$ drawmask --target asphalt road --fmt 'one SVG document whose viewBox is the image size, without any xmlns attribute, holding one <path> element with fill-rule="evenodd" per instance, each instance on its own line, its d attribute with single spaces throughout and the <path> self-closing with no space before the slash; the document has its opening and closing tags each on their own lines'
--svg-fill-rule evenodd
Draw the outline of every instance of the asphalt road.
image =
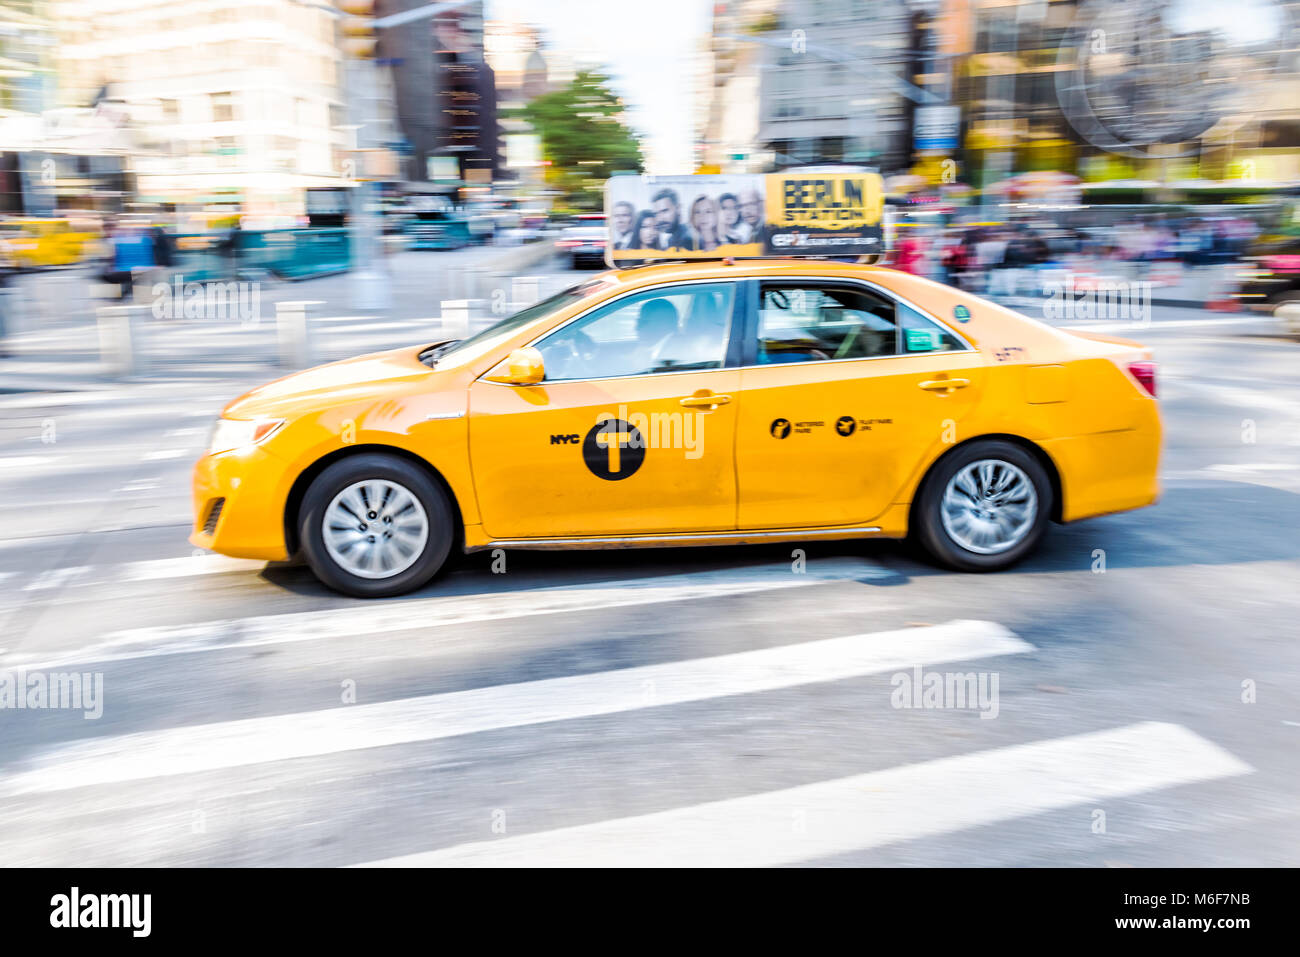
<svg viewBox="0 0 1300 957">
<path fill-rule="evenodd" d="M 1271 336 L 1268 322 L 1194 311 L 1156 309 L 1152 325 L 1104 324 L 1156 347 L 1166 428 L 1163 500 L 1154 508 L 1052 529 L 1042 550 L 1013 571 L 981 577 L 936 570 L 896 543 L 811 544 L 773 547 L 553 554 L 474 555 L 414 596 L 366 604 L 328 593 L 303 569 L 194 554 L 189 544 L 188 471 L 221 404 L 267 374 L 152 378 L 91 391 L 0 395 L 0 671 L 102 673 L 102 715 L 90 721 L 78 710 L 0 710 L 0 865 L 346 865 L 364 863 L 667 863 L 881 865 L 1294 865 L 1300 858 L 1300 652 L 1296 640 L 1300 596 L 1300 343 Z M 990 696 L 972 706 L 928 707 L 898 689 L 932 674 L 975 674 Z M 375 339 L 363 327 L 335 344 L 364 352 Z"/>
</svg>

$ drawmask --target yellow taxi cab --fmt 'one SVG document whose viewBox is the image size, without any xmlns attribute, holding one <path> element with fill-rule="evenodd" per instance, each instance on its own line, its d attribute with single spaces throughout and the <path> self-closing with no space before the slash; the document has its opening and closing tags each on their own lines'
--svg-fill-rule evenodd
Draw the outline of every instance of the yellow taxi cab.
<svg viewBox="0 0 1300 957">
<path fill-rule="evenodd" d="M 15 264 L 23 268 L 32 268 L 73 265 L 81 261 L 98 237 L 94 231 L 64 218 L 28 218 L 7 220 L 0 228 L 0 237 L 6 245 Z"/>
<path fill-rule="evenodd" d="M 226 406 L 194 474 L 194 545 L 234 556 L 281 561 L 300 553 L 325 584 L 353 596 L 393 596 L 429 582 L 454 551 L 625 547 L 913 537 L 940 563 L 961 570 L 988 571 L 1011 566 L 1034 548 L 1049 525 L 1145 506 L 1156 501 L 1161 429 L 1150 350 L 1121 338 L 1056 329 L 963 291 L 893 269 L 826 260 L 792 258 L 663 263 L 610 271 L 552 296 L 466 339 L 384 352 L 310 369 L 257 388 Z"/>
</svg>

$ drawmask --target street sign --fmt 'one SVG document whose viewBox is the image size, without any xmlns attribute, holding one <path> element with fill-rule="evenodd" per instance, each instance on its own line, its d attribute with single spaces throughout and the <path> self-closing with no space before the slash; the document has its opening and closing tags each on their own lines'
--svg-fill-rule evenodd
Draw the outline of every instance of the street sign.
<svg viewBox="0 0 1300 957">
<path fill-rule="evenodd" d="M 916 106 L 914 118 L 914 146 L 917 151 L 951 151 L 957 148 L 959 141 L 960 119 L 960 108 L 956 106 Z"/>
</svg>

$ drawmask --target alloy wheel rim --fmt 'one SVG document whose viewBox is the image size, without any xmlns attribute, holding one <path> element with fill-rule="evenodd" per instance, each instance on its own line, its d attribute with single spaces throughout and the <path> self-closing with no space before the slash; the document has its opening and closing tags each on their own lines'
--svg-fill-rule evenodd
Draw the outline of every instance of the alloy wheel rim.
<svg viewBox="0 0 1300 957">
<path fill-rule="evenodd" d="M 410 568 L 423 552 L 429 538 L 429 522 L 424 508 L 412 492 L 398 483 L 385 479 L 367 479 L 353 484 L 340 491 L 325 510 L 322 522 L 322 536 L 328 554 L 341 569 L 355 576 L 370 579 L 390 578 Z"/>
<path fill-rule="evenodd" d="M 982 459 L 962 467 L 948 482 L 941 504 L 943 528 L 956 544 L 972 553 L 990 555 L 1008 551 L 1023 541 L 1033 526 L 1037 515 L 1038 499 L 1035 486 L 1026 473 L 1016 465 L 999 459 Z"/>
</svg>

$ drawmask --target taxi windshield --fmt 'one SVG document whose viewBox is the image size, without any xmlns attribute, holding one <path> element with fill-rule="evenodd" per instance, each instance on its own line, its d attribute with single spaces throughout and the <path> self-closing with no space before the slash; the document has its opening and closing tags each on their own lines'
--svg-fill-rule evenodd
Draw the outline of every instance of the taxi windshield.
<svg viewBox="0 0 1300 957">
<path fill-rule="evenodd" d="M 529 323 L 553 313 L 589 296 L 598 289 L 606 285 L 606 280 L 594 279 L 567 288 L 520 311 L 466 338 L 443 346 L 434 354 L 428 357 L 431 363 L 441 365 L 445 360 L 453 359 L 458 362 L 472 359 L 481 355 Z"/>
</svg>

